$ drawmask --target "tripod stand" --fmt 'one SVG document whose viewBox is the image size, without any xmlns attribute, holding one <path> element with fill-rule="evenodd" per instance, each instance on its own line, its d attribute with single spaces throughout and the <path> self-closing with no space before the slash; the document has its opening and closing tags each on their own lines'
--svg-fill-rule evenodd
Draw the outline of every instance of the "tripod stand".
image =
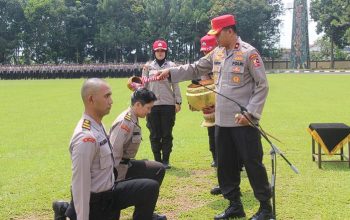
<svg viewBox="0 0 350 220">
<path fill-rule="evenodd" d="M 284 155 L 278 148 L 275 144 L 272 143 L 268 137 L 268 136 L 261 127 L 260 125 L 256 124 L 252 121 L 246 108 L 236 101 L 202 84 L 197 80 L 192 80 L 192 83 L 198 85 L 202 86 L 207 89 L 233 102 L 239 106 L 240 110 L 240 112 L 249 123 L 250 125 L 251 126 L 258 130 L 258 131 L 265 140 L 270 144 L 271 148 L 270 152 L 271 158 L 271 164 L 272 168 L 271 173 L 271 185 L 272 201 L 273 215 L 276 216 L 276 201 L 275 195 L 276 173 L 276 154 L 280 155 L 290 167 L 296 174 L 300 174 L 297 168 L 292 164 L 289 161 Z"/>
</svg>

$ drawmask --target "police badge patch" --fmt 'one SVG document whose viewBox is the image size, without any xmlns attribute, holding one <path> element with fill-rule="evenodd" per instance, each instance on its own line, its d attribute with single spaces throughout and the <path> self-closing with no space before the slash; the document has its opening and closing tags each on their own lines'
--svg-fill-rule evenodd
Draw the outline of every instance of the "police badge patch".
<svg viewBox="0 0 350 220">
<path fill-rule="evenodd" d="M 130 128 L 125 124 L 122 123 L 121 125 L 121 129 L 125 130 L 126 132 L 130 132 Z"/>
<path fill-rule="evenodd" d="M 258 55 L 257 54 L 253 54 L 249 56 L 249 59 L 252 60 L 258 58 Z"/>
<path fill-rule="evenodd" d="M 243 61 L 244 60 L 243 56 L 235 56 L 234 59 L 236 61 Z"/>
<path fill-rule="evenodd" d="M 238 76 L 233 76 L 232 78 L 232 82 L 236 83 L 240 83 L 240 77 Z"/>
<path fill-rule="evenodd" d="M 258 58 L 257 58 L 253 60 L 254 67 L 260 67 L 261 65 L 261 64 Z"/>
</svg>

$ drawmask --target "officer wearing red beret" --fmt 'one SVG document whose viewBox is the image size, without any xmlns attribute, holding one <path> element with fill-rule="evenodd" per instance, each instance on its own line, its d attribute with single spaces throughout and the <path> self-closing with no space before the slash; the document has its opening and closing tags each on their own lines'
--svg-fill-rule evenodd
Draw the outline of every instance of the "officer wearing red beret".
<svg viewBox="0 0 350 220">
<path fill-rule="evenodd" d="M 215 137 L 214 139 L 215 133 L 215 106 L 210 106 L 210 107 L 203 109 L 203 114 L 204 120 L 202 124 L 203 127 L 207 127 L 209 140 L 209 148 L 212 154 L 213 159 L 212 166 L 213 167 L 217 167 L 217 163 L 215 145 Z M 207 35 L 200 39 L 200 42 L 201 46 L 200 51 L 205 55 L 206 55 L 216 48 L 217 44 L 215 36 Z M 207 75 L 201 76 L 201 80 L 211 80 L 212 78 L 212 73 L 211 73 Z"/>
<path fill-rule="evenodd" d="M 202 122 L 202 126 L 207 128 L 209 140 L 209 148 L 212 154 L 213 160 L 212 164 L 210 165 L 213 167 L 217 167 L 217 152 L 215 144 L 215 105 L 203 109 L 203 113 L 204 121 Z M 200 50 L 205 55 L 206 55 L 211 52 L 211 51 L 217 47 L 217 44 L 216 37 L 211 35 L 204 35 L 200 40 L 201 47 Z M 216 186 L 211 189 L 210 193 L 213 195 L 217 195 L 221 194 L 220 186 Z M 201 75 L 201 80 L 207 80 L 212 79 L 212 73 L 210 73 L 210 74 L 202 76 Z"/>
<path fill-rule="evenodd" d="M 264 105 L 268 92 L 268 85 L 263 62 L 257 50 L 249 44 L 241 40 L 236 31 L 236 22 L 234 16 L 230 15 L 224 15 L 212 19 L 211 23 L 212 29 L 207 34 L 216 36 L 219 46 L 210 53 L 193 64 L 184 65 L 158 72 L 158 77 L 163 78 L 168 78 L 173 82 L 177 82 L 199 78 L 199 76 L 204 75 L 211 71 L 216 85 L 216 91 L 238 102 L 247 109 L 248 115 L 255 124 L 260 120 Z M 230 201 L 228 208 L 220 214 L 214 217 L 214 219 L 224 219 L 246 217 L 240 197 L 241 196 L 240 187 L 240 160 L 242 161 L 246 170 L 255 197 L 260 203 L 260 207 L 257 213 L 250 219 L 257 220 L 274 219 L 271 203 L 271 191 L 265 167 L 262 162 L 263 156 L 263 151 L 259 132 L 249 124 L 248 120 L 240 114 L 240 108 L 235 103 L 227 101 L 223 96 L 216 96 L 215 113 L 215 138 L 218 157 L 218 177 L 219 183 L 223 196 Z"/>
</svg>

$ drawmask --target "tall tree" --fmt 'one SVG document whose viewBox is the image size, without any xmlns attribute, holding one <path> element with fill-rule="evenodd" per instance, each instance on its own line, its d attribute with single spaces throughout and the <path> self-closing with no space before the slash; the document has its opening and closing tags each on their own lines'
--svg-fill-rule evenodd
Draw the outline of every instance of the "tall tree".
<svg viewBox="0 0 350 220">
<path fill-rule="evenodd" d="M 65 41 L 64 36 L 64 24 L 63 20 L 65 8 L 62 0 L 28 0 L 25 5 L 24 11 L 27 22 L 25 32 L 23 37 L 25 50 L 33 61 L 37 63 L 58 62 L 63 58 L 62 46 Z"/>
<path fill-rule="evenodd" d="M 116 62 L 127 61 L 132 62 L 138 54 L 142 54 L 141 46 L 144 39 L 144 33 L 143 35 L 145 16 L 145 8 L 141 0 L 107 0 L 102 2 L 98 6 L 99 15 L 98 24 L 98 33 L 94 36 L 100 50 L 112 52 L 114 51 Z M 134 50 L 136 50 L 135 57 L 130 52 Z M 106 53 L 103 57 L 107 57 Z"/>
<path fill-rule="evenodd" d="M 270 51 L 274 51 L 274 48 L 279 40 L 280 35 L 279 32 L 279 25 L 282 21 L 278 18 L 283 12 L 283 5 L 281 0 L 227 0 L 219 1 L 213 0 L 213 6 L 210 12 L 211 17 L 229 13 L 236 16 L 238 32 L 239 36 L 241 36 L 243 40 L 251 44 L 259 50 L 264 56 L 271 56 Z"/>
<path fill-rule="evenodd" d="M 87 56 L 92 54 L 94 50 L 94 46 L 93 41 L 95 35 L 97 31 L 97 8 L 98 0 L 76 0 L 78 1 L 70 0 L 65 0 L 65 4 L 67 8 L 67 12 L 65 20 L 66 36 L 67 40 L 66 55 L 69 60 L 74 61 L 78 63 L 82 63 Z"/>
<path fill-rule="evenodd" d="M 177 57 L 180 61 L 192 61 L 200 56 L 199 47 L 199 41 L 202 36 L 204 36 L 208 29 L 209 18 L 207 14 L 210 9 L 211 3 L 207 1 L 201 0 L 183 0 L 181 1 L 173 1 L 172 3 L 170 15 L 171 19 L 171 26 L 170 26 L 172 30 L 170 38 L 173 43 L 173 48 L 175 53 L 181 55 Z"/>
<path fill-rule="evenodd" d="M 331 46 L 331 42 L 329 37 L 325 35 L 316 40 L 313 46 L 316 50 L 310 52 L 311 59 L 316 61 L 321 60 L 330 60 L 332 52 Z M 334 52 L 334 59 L 337 60 L 348 60 L 350 57 L 350 55 L 337 46 L 336 46 L 333 48 Z"/>
<path fill-rule="evenodd" d="M 317 32 L 319 33 L 323 32 L 330 38 L 331 44 L 331 67 L 334 68 L 334 44 L 342 49 L 346 45 L 350 45 L 350 2 L 342 0 L 312 0 L 310 6 L 311 17 L 317 22 Z"/>
<path fill-rule="evenodd" d="M 0 0 L 0 63 L 4 64 L 9 63 L 13 58 L 14 63 L 18 63 L 18 58 L 19 50 L 21 46 L 21 34 L 23 31 L 25 20 L 24 13 L 21 5 L 18 0 L 7 1 L 9 0 Z"/>
</svg>

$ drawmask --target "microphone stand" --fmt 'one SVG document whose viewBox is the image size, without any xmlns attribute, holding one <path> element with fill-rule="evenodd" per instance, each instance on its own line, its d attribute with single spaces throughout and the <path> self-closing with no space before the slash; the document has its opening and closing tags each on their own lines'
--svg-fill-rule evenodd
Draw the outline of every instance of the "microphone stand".
<svg viewBox="0 0 350 220">
<path fill-rule="evenodd" d="M 273 214 L 276 220 L 276 201 L 275 194 L 276 172 L 277 164 L 276 161 L 276 154 L 280 155 L 290 167 L 296 174 L 300 174 L 297 168 L 292 164 L 289 161 L 284 155 L 278 148 L 275 144 L 272 143 L 266 134 L 261 128 L 260 126 L 255 124 L 249 117 L 247 109 L 238 102 L 220 93 L 219 93 L 212 89 L 202 84 L 197 80 L 192 80 L 192 83 L 198 85 L 202 86 L 207 89 L 233 102 L 238 105 L 240 109 L 240 113 L 245 117 L 251 126 L 258 130 L 265 140 L 270 144 L 271 148 L 270 152 L 272 165 L 271 163 L 272 168 L 271 173 L 271 186 Z"/>
</svg>

